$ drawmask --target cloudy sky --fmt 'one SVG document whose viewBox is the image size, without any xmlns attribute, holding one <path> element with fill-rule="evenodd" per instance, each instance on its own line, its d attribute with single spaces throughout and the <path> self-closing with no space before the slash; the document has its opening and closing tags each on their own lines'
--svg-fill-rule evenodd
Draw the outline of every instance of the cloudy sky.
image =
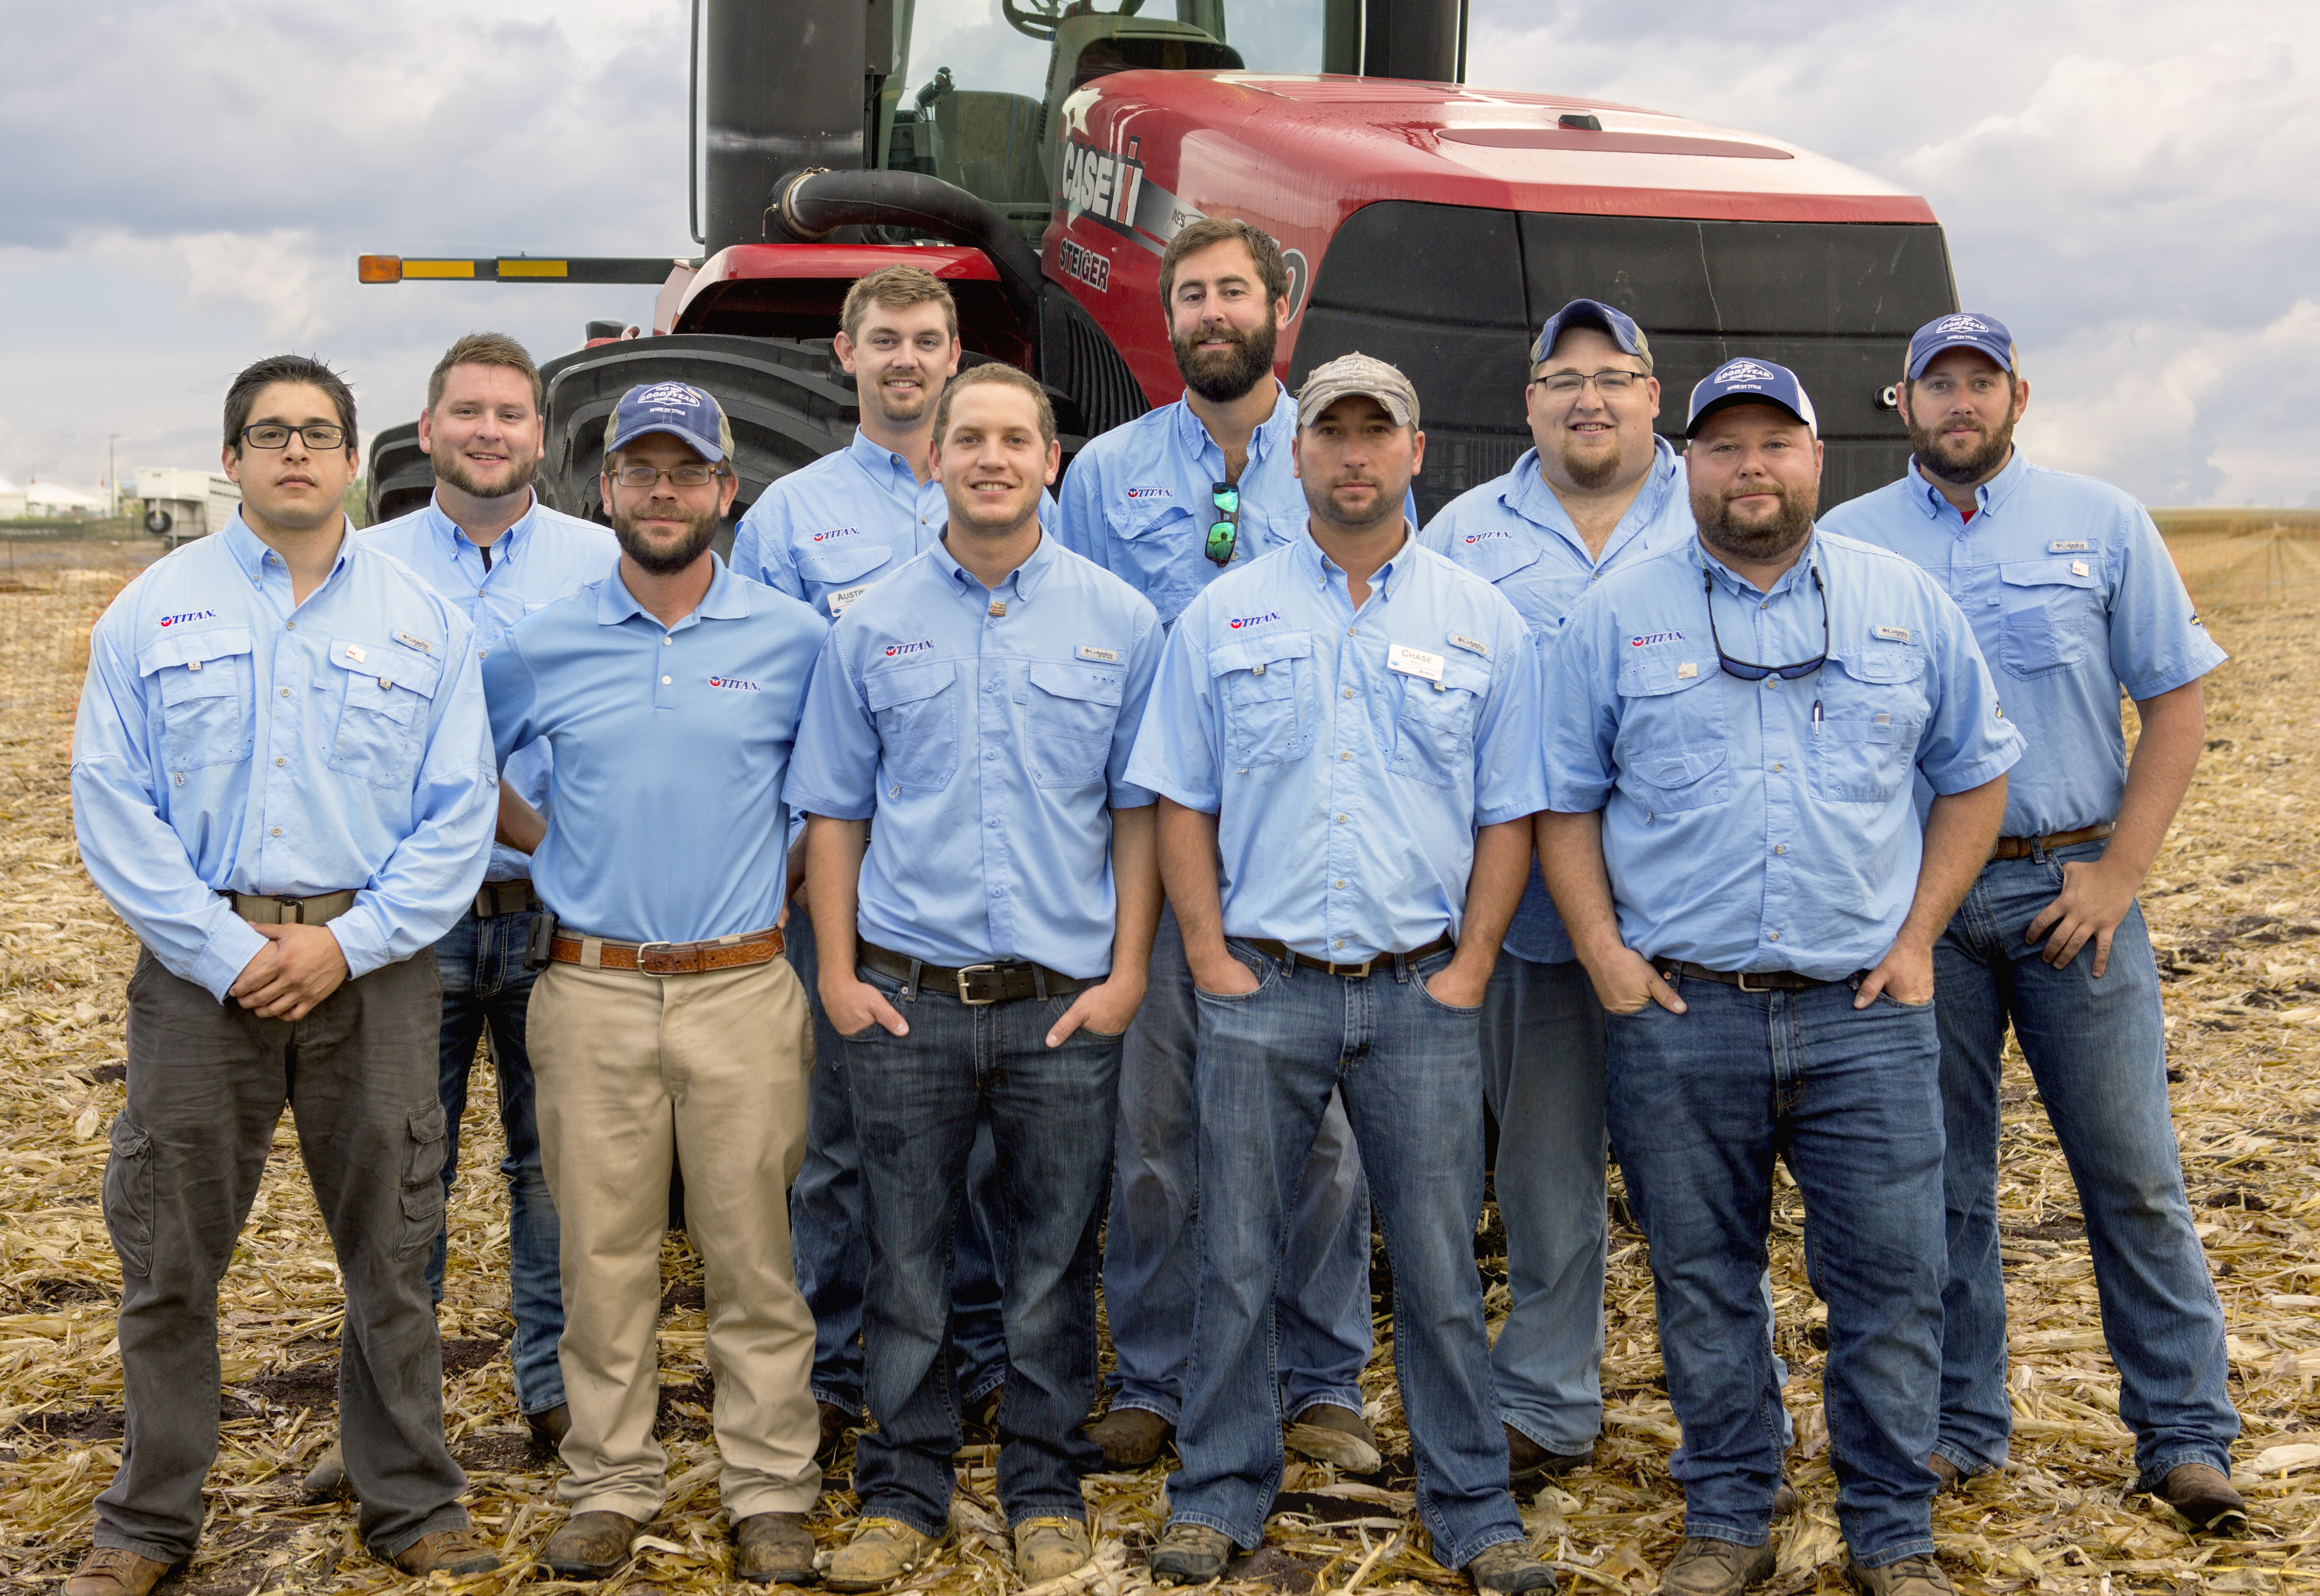
<svg viewBox="0 0 2320 1596">
<path fill-rule="evenodd" d="M 362 288 L 353 279 L 358 253 L 689 253 L 684 192 L 686 0 L 399 0 L 354 8 L 294 0 L 98 1 L 14 10 L 0 120 L 0 475 L 95 488 L 113 434 L 121 468 L 213 461 L 218 396 L 247 358 L 284 347 L 320 350 L 355 378 L 366 429 L 414 414 L 431 359 L 460 331 L 496 326 L 547 356 L 574 347 L 589 318 L 648 320 L 650 289 L 431 285 Z M 2042 462 L 2111 477 L 2154 504 L 2320 503 L 2320 6 L 2270 0 L 2205 0 L 2195 15 L 2152 0 L 1958 0 L 1940 9 L 1799 0 L 1663 0 L 1648 6 L 1473 0 L 1477 84 L 1593 94 L 1774 134 L 1924 193 L 1946 224 L 1963 301 L 2012 324 L 2035 385 L 2024 444 Z"/>
</svg>

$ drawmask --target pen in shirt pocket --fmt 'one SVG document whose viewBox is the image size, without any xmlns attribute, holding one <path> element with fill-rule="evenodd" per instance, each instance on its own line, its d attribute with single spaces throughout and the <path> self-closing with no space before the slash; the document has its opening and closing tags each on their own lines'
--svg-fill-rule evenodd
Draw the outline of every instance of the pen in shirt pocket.
<svg viewBox="0 0 2320 1596">
<path fill-rule="evenodd" d="M 1816 738 L 1819 735 L 1823 718 L 1822 700 L 1817 697 L 1812 707 L 1812 722 Z"/>
</svg>

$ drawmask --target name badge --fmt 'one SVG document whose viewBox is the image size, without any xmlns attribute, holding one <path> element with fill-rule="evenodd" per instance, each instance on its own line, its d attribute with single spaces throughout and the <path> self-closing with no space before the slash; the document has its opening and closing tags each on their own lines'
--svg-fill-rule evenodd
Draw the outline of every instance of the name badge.
<svg viewBox="0 0 2320 1596">
<path fill-rule="evenodd" d="M 1390 670 L 1439 683 L 1443 674 L 1444 659 L 1441 655 L 1401 645 L 1391 645 L 1389 651 L 1388 663 Z"/>
<path fill-rule="evenodd" d="M 828 595 L 827 602 L 833 618 L 838 617 L 867 591 L 872 584 L 865 582 L 847 589 L 834 591 Z"/>
<path fill-rule="evenodd" d="M 1676 674 L 1679 680 L 1689 680 L 1698 677 L 1698 664 L 1692 662 L 1685 662 L 1678 665 Z"/>
<path fill-rule="evenodd" d="M 2049 550 L 2053 553 L 2078 552 L 2088 551 L 2090 547 L 2089 540 L 2080 539 L 2078 540 L 2058 540 L 2050 542 Z"/>
<path fill-rule="evenodd" d="M 2089 574 L 2090 568 L 2089 563 L 2082 561 L 2072 561 L 2071 569 L 2073 575 L 2081 576 L 2086 576 Z"/>
<path fill-rule="evenodd" d="M 1448 636 L 1448 641 L 1454 645 L 1486 657 L 1490 654 L 1489 646 L 1482 641 L 1470 636 L 1454 632 Z"/>
<path fill-rule="evenodd" d="M 1910 642 L 1911 634 L 1908 628 L 1891 626 L 1880 626 L 1875 628 L 1875 634 L 1879 638 L 1904 643 Z"/>
<path fill-rule="evenodd" d="M 360 646 L 350 643 L 345 646 L 344 656 L 349 662 L 359 663 L 367 660 L 367 652 Z"/>
<path fill-rule="evenodd" d="M 1080 660 L 1110 663 L 1117 663 L 1119 658 L 1119 651 L 1113 649 L 1083 645 L 1077 647 L 1076 655 Z"/>
<path fill-rule="evenodd" d="M 395 631 L 394 635 L 394 639 L 399 643 L 422 653 L 431 654 L 431 644 L 426 640 L 401 631 Z"/>
</svg>

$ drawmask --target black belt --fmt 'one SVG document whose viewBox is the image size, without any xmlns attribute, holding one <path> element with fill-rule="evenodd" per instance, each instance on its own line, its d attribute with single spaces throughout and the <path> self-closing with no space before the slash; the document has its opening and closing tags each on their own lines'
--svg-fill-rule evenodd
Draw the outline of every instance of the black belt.
<svg viewBox="0 0 2320 1596">
<path fill-rule="evenodd" d="M 1687 960 L 1652 960 L 1664 980 L 1674 981 L 1679 976 L 1712 981 L 1749 992 L 1808 990 L 1844 983 L 1857 983 L 1867 972 L 1858 971 L 1836 980 L 1820 980 L 1791 971 L 1721 971 Z"/>
<path fill-rule="evenodd" d="M 865 942 L 857 942 L 857 961 L 869 969 L 902 981 L 911 987 L 924 987 L 955 996 L 965 1005 L 979 1006 L 1034 997 L 1046 998 L 1074 994 L 1100 983 L 1103 978 L 1086 979 L 1068 977 L 1029 960 L 998 961 L 964 967 L 939 967 Z"/>
<path fill-rule="evenodd" d="M 538 910 L 542 906 L 528 879 L 485 883 L 474 900 L 473 912 L 479 919 Z"/>
<path fill-rule="evenodd" d="M 1348 978 L 1367 978 L 1374 967 L 1421 960 L 1455 948 L 1455 940 L 1446 933 L 1428 943 L 1405 952 L 1382 954 L 1355 963 L 1334 962 L 1308 956 L 1290 949 L 1277 940 L 1252 938 L 1238 939 L 1273 960 Z"/>
</svg>

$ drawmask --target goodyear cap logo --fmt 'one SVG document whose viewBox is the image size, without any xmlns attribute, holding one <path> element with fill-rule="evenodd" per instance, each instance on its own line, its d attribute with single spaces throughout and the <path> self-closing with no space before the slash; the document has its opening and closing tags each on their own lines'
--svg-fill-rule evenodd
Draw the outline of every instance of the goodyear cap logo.
<svg viewBox="0 0 2320 1596">
<path fill-rule="evenodd" d="M 1919 378 L 1933 359 L 1950 348 L 1970 348 L 1984 354 L 2010 374 L 2016 370 L 2014 344 L 2009 330 L 1996 319 L 1976 313 L 1958 312 L 1940 317 L 1920 328 L 1911 339 L 1907 375 L 1911 382 Z"/>
<path fill-rule="evenodd" d="M 673 381 L 633 386 L 621 399 L 605 426 L 604 450 L 607 455 L 649 434 L 663 433 L 678 438 L 711 464 L 722 463 L 732 455 L 734 446 L 730 425 L 717 400 L 704 390 L 685 383 Z"/>
<path fill-rule="evenodd" d="M 1789 412 L 1817 435 L 1817 415 L 1808 395 L 1792 370 L 1772 362 L 1743 356 L 1729 360 L 1699 383 L 1691 392 L 1686 437 L 1696 437 L 1706 419 L 1718 410 L 1744 402 L 1767 402 Z"/>
</svg>

